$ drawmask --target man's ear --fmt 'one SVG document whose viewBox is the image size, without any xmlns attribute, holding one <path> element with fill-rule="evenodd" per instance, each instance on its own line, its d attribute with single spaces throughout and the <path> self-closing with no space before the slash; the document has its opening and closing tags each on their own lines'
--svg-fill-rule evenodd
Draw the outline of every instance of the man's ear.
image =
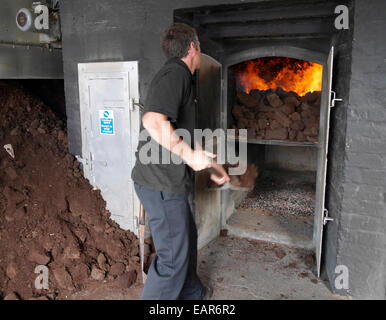
<svg viewBox="0 0 386 320">
<path fill-rule="evenodd" d="M 195 43 L 192 41 L 191 40 L 190 46 L 190 50 L 191 50 L 195 51 L 197 49 Z"/>
<path fill-rule="evenodd" d="M 197 50 L 197 48 L 194 42 L 192 41 L 190 45 L 189 51 L 190 51 L 195 54 Z"/>
<path fill-rule="evenodd" d="M 187 52 L 187 55 L 185 56 L 189 56 L 193 54 L 194 53 L 192 45 L 192 42 L 191 42 Z"/>
</svg>

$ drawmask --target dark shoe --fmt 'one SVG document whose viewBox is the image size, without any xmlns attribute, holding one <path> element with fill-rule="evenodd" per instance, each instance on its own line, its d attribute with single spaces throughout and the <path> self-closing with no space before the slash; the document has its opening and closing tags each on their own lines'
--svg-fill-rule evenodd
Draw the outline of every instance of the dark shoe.
<svg viewBox="0 0 386 320">
<path fill-rule="evenodd" d="M 203 290 L 203 298 L 201 299 L 206 300 L 210 300 L 212 297 L 213 293 L 213 289 L 211 287 L 204 285 Z"/>
</svg>

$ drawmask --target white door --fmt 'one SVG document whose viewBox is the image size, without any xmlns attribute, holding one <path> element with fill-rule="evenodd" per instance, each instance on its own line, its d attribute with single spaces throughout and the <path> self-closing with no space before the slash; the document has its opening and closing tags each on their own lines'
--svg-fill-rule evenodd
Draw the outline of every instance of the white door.
<svg viewBox="0 0 386 320">
<path fill-rule="evenodd" d="M 134 102 L 138 101 L 138 70 L 136 62 L 110 62 L 108 63 L 93 63 L 79 64 L 79 82 L 82 131 L 82 154 L 85 176 L 95 188 L 100 189 L 108 210 L 111 212 L 111 218 L 117 222 L 121 228 L 137 232 L 135 221 L 136 198 L 131 177 L 131 172 L 134 161 L 134 154 L 138 140 L 139 122 L 139 110 L 134 107 Z"/>
</svg>

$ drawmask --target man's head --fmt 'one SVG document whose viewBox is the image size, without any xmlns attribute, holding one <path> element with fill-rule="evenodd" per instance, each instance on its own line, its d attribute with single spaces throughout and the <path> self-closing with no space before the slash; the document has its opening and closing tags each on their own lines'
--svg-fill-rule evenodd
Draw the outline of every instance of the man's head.
<svg viewBox="0 0 386 320">
<path fill-rule="evenodd" d="M 168 59 L 175 57 L 179 58 L 188 64 L 189 68 L 191 68 L 192 72 L 196 69 L 199 69 L 201 60 L 201 54 L 200 45 L 197 34 L 194 28 L 182 23 L 175 23 L 166 29 L 163 34 L 161 40 L 161 45 L 163 50 L 165 54 Z"/>
</svg>

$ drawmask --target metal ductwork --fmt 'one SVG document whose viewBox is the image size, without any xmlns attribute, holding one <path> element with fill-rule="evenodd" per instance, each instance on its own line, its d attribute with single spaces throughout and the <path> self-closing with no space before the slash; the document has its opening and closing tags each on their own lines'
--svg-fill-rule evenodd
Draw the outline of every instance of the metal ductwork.
<svg viewBox="0 0 386 320">
<path fill-rule="evenodd" d="M 63 67 L 61 47 L 61 35 L 59 1 L 55 0 L 47 0 L 38 2 L 30 0 L 5 0 L 1 2 L 0 19 L 0 79 L 59 79 L 63 78 Z"/>
<path fill-rule="evenodd" d="M 43 44 L 51 44 L 56 47 L 60 47 L 61 35 L 60 28 L 59 1 L 38 2 L 33 2 L 31 8 L 20 8 L 16 15 L 16 25 L 22 32 L 34 32 L 39 34 L 39 41 Z"/>
</svg>

